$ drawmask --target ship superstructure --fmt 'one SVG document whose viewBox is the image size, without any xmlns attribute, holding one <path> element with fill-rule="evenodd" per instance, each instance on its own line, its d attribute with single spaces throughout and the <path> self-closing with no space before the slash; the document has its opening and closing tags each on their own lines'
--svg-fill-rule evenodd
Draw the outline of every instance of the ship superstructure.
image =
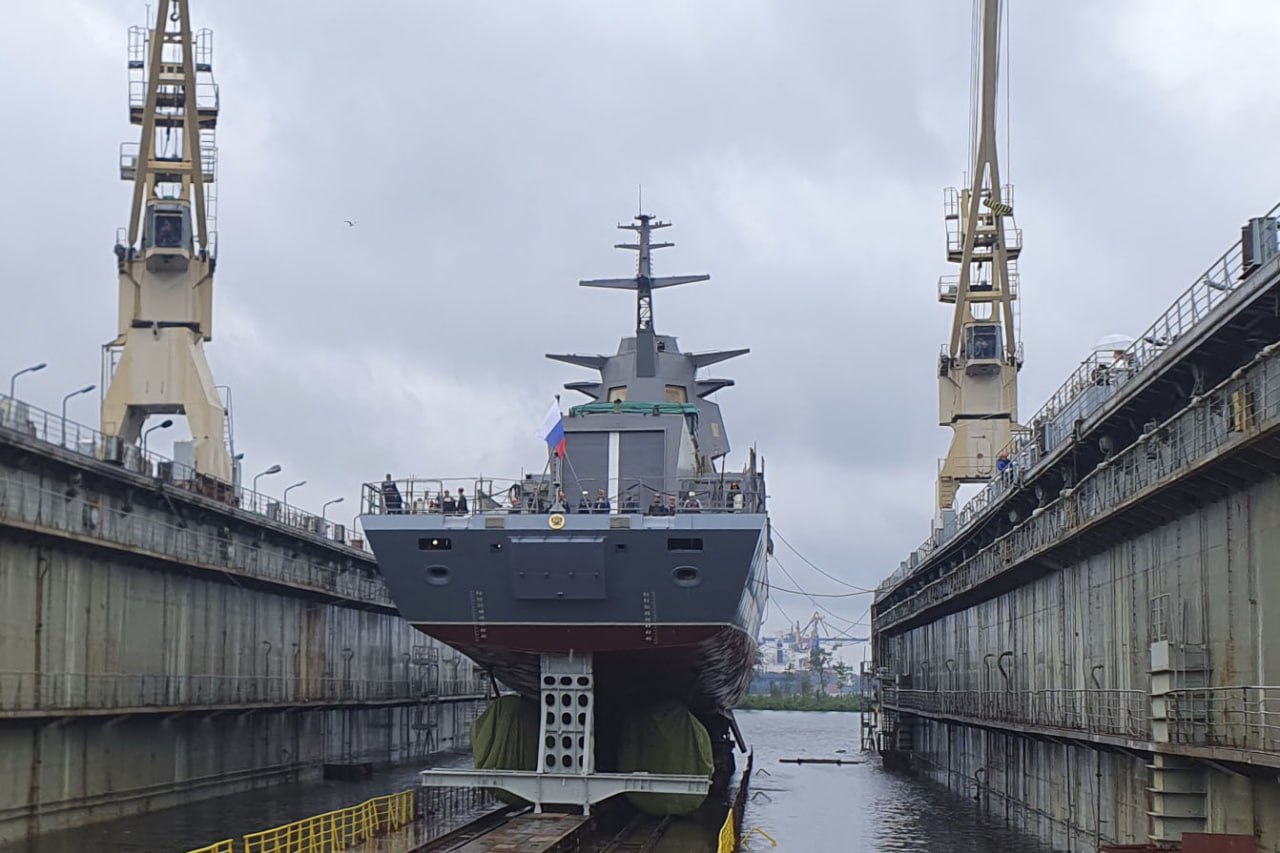
<svg viewBox="0 0 1280 853">
<path fill-rule="evenodd" d="M 583 281 L 582 286 L 635 290 L 638 324 L 613 355 L 550 354 L 551 359 L 597 370 L 600 378 L 566 385 L 590 398 L 562 418 L 552 412 L 553 431 L 563 429 L 564 444 L 550 452 L 543 473 L 512 480 L 391 479 L 367 485 L 363 526 L 403 616 L 422 631 L 455 647 L 489 670 L 494 678 L 547 707 L 573 707 L 585 713 L 547 714 L 541 725 L 538 770 L 481 774 L 430 770 L 432 783 L 494 785 L 535 801 L 588 805 L 638 785 L 636 778 L 612 771 L 618 719 L 637 708 L 661 701 L 679 701 L 708 728 L 720 764 L 731 764 L 732 708 L 750 682 L 765 599 L 769 543 L 762 461 L 751 451 L 744 466 L 730 471 L 728 438 L 718 406 L 706 398 L 733 381 L 698 377 L 698 369 L 747 353 L 747 349 L 682 353 L 675 338 L 655 333 L 651 298 L 655 289 L 708 279 L 708 275 L 653 277 L 651 251 L 671 244 L 653 243 L 652 232 L 667 225 L 642 214 L 622 228 L 635 232 L 636 241 L 618 246 L 638 252 L 637 274 L 632 278 Z M 705 793 L 708 778 L 646 774 L 643 791 Z"/>
</svg>

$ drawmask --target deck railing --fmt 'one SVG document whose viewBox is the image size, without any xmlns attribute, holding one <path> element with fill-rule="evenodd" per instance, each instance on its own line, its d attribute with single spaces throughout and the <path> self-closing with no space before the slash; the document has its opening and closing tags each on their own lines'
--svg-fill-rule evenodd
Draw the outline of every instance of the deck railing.
<svg viewBox="0 0 1280 853">
<path fill-rule="evenodd" d="M 188 565 L 215 570 L 228 569 L 274 583 L 321 592 L 339 598 L 393 607 L 392 597 L 381 578 L 356 571 L 343 571 L 333 566 L 290 557 L 283 551 L 260 547 L 256 541 L 239 541 L 230 532 L 223 536 L 148 518 L 141 514 L 70 497 L 67 492 L 40 488 L 21 479 L 0 475 L 0 521 L 11 518 L 35 530 L 54 532 L 125 548 L 140 555 L 158 557 Z"/>
<path fill-rule="evenodd" d="M 957 512 L 955 527 L 932 536 L 916 550 L 926 554 L 967 528 L 994 506 L 1031 469 L 1070 438 L 1077 420 L 1086 420 L 1099 412 L 1123 387 L 1153 369 L 1170 346 L 1203 323 L 1219 316 L 1230 298 L 1252 279 L 1261 283 L 1273 273 L 1258 267 L 1246 268 L 1242 241 L 1238 240 L 1214 262 L 1127 348 L 1092 354 L 1081 363 L 1029 421 L 1030 428 L 1016 432 L 1009 446 L 1003 449 L 1014 464 L 1010 474 L 992 479 Z M 911 574 L 914 567 L 904 565 L 880 586 L 884 593 Z M 1279 203 L 1264 215 L 1275 218 L 1280 212 Z M 1266 266 L 1277 264 L 1273 258 Z"/>
<path fill-rule="evenodd" d="M 208 496 L 241 510 L 263 516 L 269 520 L 344 544 L 348 532 L 332 522 L 289 505 L 280 499 L 242 487 L 216 483 L 187 466 L 138 445 L 126 444 L 97 430 L 16 399 L 0 395 L 0 434 L 11 433 L 102 462 L 109 462 L 132 472 L 157 479 L 172 486 Z"/>
<path fill-rule="evenodd" d="M 362 511 L 367 514 L 401 514 L 455 516 L 486 514 L 547 513 L 560 501 L 561 511 L 573 514 L 603 514 L 640 513 L 649 515 L 682 514 L 697 512 L 763 512 L 765 500 L 763 476 L 757 473 L 706 477 L 656 478 L 608 480 L 567 476 L 561 499 L 548 480 L 528 478 L 518 480 L 480 477 L 438 478 L 412 476 L 363 484 Z M 466 510 L 459 509 L 458 494 L 466 495 Z"/>
<path fill-rule="evenodd" d="M 1175 690 L 1164 695 L 1170 741 L 1178 744 L 1221 747 L 1261 752 L 1280 753 L 1280 686 L 1233 686 Z"/>
<path fill-rule="evenodd" d="M 1051 549 L 1079 531 L 1153 489 L 1168 484 L 1196 466 L 1203 465 L 1235 443 L 1280 426 L 1280 349 L 1274 344 L 1261 352 L 1252 366 L 1200 397 L 1166 422 L 1147 432 L 1139 441 L 1089 473 L 1079 484 L 949 573 L 879 614 L 877 624 L 881 631 L 979 585 L 1041 551 Z"/>
<path fill-rule="evenodd" d="M 1148 693 L 1139 690 L 1101 689 L 1052 689 L 1009 691 L 903 689 L 887 686 L 882 691 L 882 705 L 976 720 L 1054 728 L 1148 740 L 1151 733 Z"/>
<path fill-rule="evenodd" d="M 293 703 L 340 703 L 380 702 L 482 695 L 487 687 L 478 679 L 365 679 L 303 676 L 211 675 L 165 675 L 112 673 L 22 672 L 0 671 L 0 713 L 38 711 L 91 711 L 200 706 L 228 706 Z"/>
</svg>

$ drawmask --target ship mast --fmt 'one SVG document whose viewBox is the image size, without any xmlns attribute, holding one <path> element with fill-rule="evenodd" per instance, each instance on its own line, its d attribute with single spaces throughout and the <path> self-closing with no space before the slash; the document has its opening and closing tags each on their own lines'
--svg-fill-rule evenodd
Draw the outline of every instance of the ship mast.
<svg viewBox="0 0 1280 853">
<path fill-rule="evenodd" d="M 646 378 L 656 376 L 656 340 L 653 322 L 652 291 L 659 288 L 709 280 L 709 275 L 697 275 L 654 277 L 652 273 L 651 251 L 675 245 L 669 242 L 652 243 L 652 231 L 670 226 L 670 223 L 657 220 L 651 215 L 640 213 L 635 218 L 636 224 L 618 224 L 619 229 L 635 232 L 638 236 L 637 242 L 615 244 L 615 248 L 637 251 L 637 275 L 630 279 L 602 279 L 581 281 L 579 286 L 635 290 L 637 294 L 636 345 L 636 376 Z"/>
<path fill-rule="evenodd" d="M 216 258 L 213 187 L 216 156 L 214 137 L 218 113 L 218 90 L 212 78 L 211 32 L 191 30 L 187 0 L 158 0 L 154 26 L 130 28 L 130 121 L 141 128 L 139 143 L 121 146 L 121 179 L 134 183 L 129 224 L 117 238 L 116 252 L 119 278 L 119 320 L 117 337 L 104 347 L 103 432 L 131 444 L 137 441 L 147 416 L 159 414 L 185 414 L 191 430 L 196 472 L 230 483 L 233 479 L 233 463 L 224 407 L 206 360 L 203 345 L 212 338 L 212 284 Z"/>
<path fill-rule="evenodd" d="M 976 127 L 969 187 L 947 190 L 945 205 L 949 261 L 959 264 L 959 275 L 945 276 L 939 280 L 939 300 L 955 306 L 950 338 L 942 352 L 938 368 L 940 425 L 952 427 L 953 439 L 938 476 L 937 501 L 939 526 L 953 506 L 959 484 L 989 482 L 995 470 L 996 455 L 1010 443 L 1017 416 L 1017 375 L 1023 360 L 1014 311 L 1018 282 L 1016 261 L 1021 249 L 1021 234 L 1013 222 L 1012 187 L 1001 186 L 996 140 L 996 117 L 1002 1 L 974 0 L 980 7 L 980 27 L 976 30 L 975 61 L 979 66 Z"/>
</svg>

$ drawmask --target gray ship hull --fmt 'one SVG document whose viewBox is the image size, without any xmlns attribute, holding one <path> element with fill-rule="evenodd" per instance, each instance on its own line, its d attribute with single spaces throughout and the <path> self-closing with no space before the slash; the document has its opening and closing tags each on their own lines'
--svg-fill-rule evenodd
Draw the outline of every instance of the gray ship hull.
<svg viewBox="0 0 1280 853">
<path fill-rule="evenodd" d="M 541 653 L 589 652 L 594 656 L 598 696 L 602 706 L 671 697 L 685 702 L 695 713 L 711 714 L 732 708 L 750 682 L 766 590 L 767 523 L 764 514 L 716 512 L 670 516 L 565 514 L 563 526 L 551 515 L 499 513 L 466 517 L 385 514 L 365 516 L 361 521 L 403 618 L 425 633 L 459 649 L 513 689 L 536 698 Z"/>
</svg>

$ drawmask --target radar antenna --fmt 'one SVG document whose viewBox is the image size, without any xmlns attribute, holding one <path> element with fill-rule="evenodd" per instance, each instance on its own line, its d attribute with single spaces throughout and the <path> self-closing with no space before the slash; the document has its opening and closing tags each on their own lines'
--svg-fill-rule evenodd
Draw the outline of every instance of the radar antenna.
<svg viewBox="0 0 1280 853">
<path fill-rule="evenodd" d="M 938 372 L 940 384 L 940 425 L 952 427 L 953 440 L 938 475 L 938 525 L 952 508 L 960 484 L 988 482 L 995 471 L 996 455 L 1010 443 L 1017 418 L 1017 375 L 1023 360 L 1014 310 L 1018 287 L 1017 261 L 1021 248 L 1021 233 L 1013 223 L 1012 186 L 1001 186 L 997 153 L 996 114 L 1002 0 L 974 0 L 980 8 L 981 26 L 975 30 L 975 62 L 980 65 L 976 138 L 970 185 L 959 191 L 949 188 L 944 199 L 949 261 L 959 264 L 959 275 L 945 276 L 939 280 L 939 300 L 955 305 L 950 341 L 942 349 Z"/>
<path fill-rule="evenodd" d="M 104 347 L 102 432 L 131 444 L 137 441 L 147 416 L 158 414 L 185 414 L 191 430 L 196 472 L 230 484 L 234 477 L 226 409 L 214 383 L 202 346 L 212 338 L 212 283 L 216 260 L 215 203 L 216 129 L 219 106 L 217 87 L 212 78 L 212 41 L 209 29 L 192 33 L 187 0 L 158 0 L 153 26 L 130 28 L 128 63 L 130 73 L 129 106 L 131 123 L 141 127 L 140 142 L 121 146 L 121 179 L 134 183 L 129 226 L 118 234 L 115 248 L 119 277 L 119 320 L 117 337 Z"/>
<path fill-rule="evenodd" d="M 641 377 L 652 377 L 656 375 L 656 341 L 653 323 L 652 290 L 660 288 L 709 280 L 709 275 L 672 276 L 656 278 L 652 276 L 651 250 L 672 247 L 674 243 L 666 242 L 652 243 L 652 230 L 669 227 L 670 223 L 659 221 L 649 214 L 640 213 L 635 218 L 637 224 L 618 224 L 618 229 L 636 232 L 639 242 L 615 244 L 615 248 L 631 250 L 638 252 L 637 275 L 629 279 L 601 279 L 580 281 L 580 286 L 619 289 L 631 289 L 637 292 L 636 349 L 636 376 Z"/>
</svg>

